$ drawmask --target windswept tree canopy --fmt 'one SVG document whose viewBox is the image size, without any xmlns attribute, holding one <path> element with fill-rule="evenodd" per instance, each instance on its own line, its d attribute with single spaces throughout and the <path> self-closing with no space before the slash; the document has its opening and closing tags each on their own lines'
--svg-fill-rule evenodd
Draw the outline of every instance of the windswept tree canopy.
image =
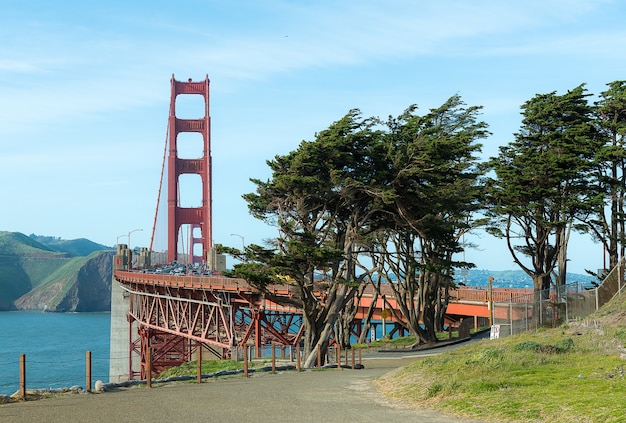
<svg viewBox="0 0 626 423">
<path fill-rule="evenodd" d="M 481 146 L 477 141 L 488 136 L 487 123 L 477 120 L 481 107 L 466 107 L 459 96 L 455 95 L 438 108 L 431 110 L 423 116 L 418 114 L 414 105 L 397 118 L 390 118 L 387 124 L 389 130 L 385 140 L 387 148 L 384 161 L 388 164 L 381 176 L 380 193 L 375 199 L 382 205 L 384 224 L 378 224 L 376 246 L 372 259 L 390 279 L 397 275 L 397 282 L 391 285 L 408 330 L 421 342 L 436 342 L 435 330 L 438 325 L 437 314 L 442 318 L 441 289 L 450 285 L 454 267 L 464 264 L 453 261 L 453 255 L 461 250 L 459 234 L 470 228 L 471 214 L 481 207 L 479 181 L 482 172 L 479 167 L 478 156 Z"/>
<path fill-rule="evenodd" d="M 237 266 L 238 275 L 245 275 L 262 288 L 268 283 L 287 277 L 300 293 L 292 300 L 304 310 L 307 335 L 306 352 L 313 352 L 316 345 L 324 345 L 336 321 L 337 311 L 344 309 L 365 279 L 356 274 L 357 267 L 367 273 L 385 269 L 402 278 L 402 284 L 395 285 L 397 299 L 403 303 L 402 313 L 410 320 L 409 328 L 421 342 L 435 341 L 435 309 L 441 297 L 439 289 L 450 281 L 454 265 L 452 255 L 460 250 L 459 232 L 468 228 L 472 212 L 480 206 L 478 181 L 481 174 L 476 156 L 482 146 L 476 141 L 487 136 L 486 124 L 477 119 L 481 107 L 466 107 L 457 94 L 441 106 L 421 116 L 413 105 L 397 118 L 390 118 L 386 125 L 377 118 L 363 118 L 358 110 L 352 110 L 344 117 L 316 135 L 315 141 L 303 141 L 295 151 L 267 162 L 273 176 L 267 181 L 253 180 L 257 187 L 256 192 L 244 195 L 253 216 L 277 225 L 279 232 L 272 250 L 251 246 L 247 262 Z M 314 280 L 317 269 L 324 269 L 325 279 L 323 287 Z M 360 261 L 365 257 L 372 263 L 369 268 Z M 395 250 L 392 254 L 388 248 L 395 243 Z M 420 329 L 424 321 L 428 330 Z"/>
<path fill-rule="evenodd" d="M 626 215 L 623 204 L 626 200 L 626 81 L 615 81 L 608 84 L 608 89 L 600 94 L 600 99 L 595 104 L 595 122 L 600 135 L 603 141 L 603 145 L 597 152 L 595 161 L 597 168 L 596 180 L 594 185 L 600 198 L 598 212 L 587 222 L 592 235 L 602 243 L 609 259 L 609 270 L 618 264 L 619 257 L 626 255 Z M 609 207 L 604 207 L 605 202 Z"/>
<path fill-rule="evenodd" d="M 355 269 L 357 257 L 356 249 L 360 231 L 368 226 L 372 208 L 366 189 L 375 176 L 377 162 L 375 156 L 379 154 L 381 132 L 377 130 L 378 120 L 362 118 L 358 110 L 351 110 L 348 114 L 317 135 L 315 141 L 303 141 L 297 150 L 267 162 L 273 174 L 269 181 L 252 180 L 257 186 L 256 192 L 243 196 L 254 216 L 277 225 L 279 234 L 275 241 L 273 253 L 264 252 L 264 256 L 254 256 L 255 261 L 242 264 L 235 269 L 240 274 L 250 268 L 267 276 L 257 280 L 262 290 L 268 281 L 286 278 L 298 289 L 293 301 L 303 309 L 305 322 L 305 353 L 307 365 L 313 365 L 318 347 L 326 348 L 339 312 L 352 297 L 358 285 Z M 316 283 L 315 273 L 320 268 L 326 276 L 324 285 Z"/>
<path fill-rule="evenodd" d="M 582 85 L 562 95 L 558 95 L 554 92 L 538 95 L 524 104 L 522 126 L 514 141 L 500 148 L 500 154 L 490 160 L 489 164 L 496 176 L 489 181 L 488 204 L 493 223 L 492 232 L 505 238 L 514 260 L 524 271 L 532 277 L 537 290 L 549 288 L 551 274 L 558 263 L 564 276 L 569 232 L 576 219 L 584 218 L 594 211 L 594 192 L 588 188 L 592 175 L 594 155 L 600 146 L 598 137 L 592 122 L 592 109 L 587 101 L 586 88 Z"/>
</svg>

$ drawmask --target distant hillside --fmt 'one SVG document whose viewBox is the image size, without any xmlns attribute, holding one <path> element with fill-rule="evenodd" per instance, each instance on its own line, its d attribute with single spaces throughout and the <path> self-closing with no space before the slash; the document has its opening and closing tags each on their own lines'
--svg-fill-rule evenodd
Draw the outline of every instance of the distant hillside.
<svg viewBox="0 0 626 423">
<path fill-rule="evenodd" d="M 533 288 L 532 279 L 521 270 L 515 270 L 497 271 L 472 269 L 468 271 L 466 277 L 460 269 L 455 276 L 456 283 L 464 283 L 468 286 L 488 286 L 488 277 L 494 277 L 493 286 L 498 287 L 525 288 L 523 287 Z M 593 276 L 573 273 L 567 273 L 567 283 L 578 282 L 591 285 L 591 282 L 597 282 L 597 278 Z"/>
<path fill-rule="evenodd" d="M 111 262 L 114 251 L 104 246 L 105 251 L 93 251 L 94 246 L 104 247 L 85 239 L 68 241 L 50 237 L 27 236 L 21 233 L 0 231 L 0 310 L 26 309 L 64 311 L 110 311 Z"/>
<path fill-rule="evenodd" d="M 43 244 L 34 239 L 30 238 L 23 234 L 15 232 L 0 231 L 0 256 L 15 255 L 49 255 L 58 251 Z"/>
<path fill-rule="evenodd" d="M 461 269 L 457 269 L 454 278 L 456 284 L 477 287 L 487 287 L 489 284 L 489 278 L 493 276 L 492 286 L 502 288 L 533 288 L 532 280 L 526 273 L 521 270 L 510 270 L 498 271 L 478 269 L 472 269 L 464 271 Z M 585 285 L 592 286 L 592 282 L 598 283 L 598 279 L 594 276 L 572 273 L 567 273 L 567 283 L 579 282 Z M 397 280 L 392 275 L 392 281 Z"/>
<path fill-rule="evenodd" d="M 17 310 L 39 310 L 64 312 L 110 311 L 112 265 L 113 251 L 97 251 L 86 257 L 76 257 L 71 259 L 62 266 L 58 268 L 33 289 L 13 302 Z"/>
<path fill-rule="evenodd" d="M 65 240 L 58 237 L 46 236 L 42 236 L 31 234 L 29 237 L 37 242 L 46 246 L 55 251 L 69 253 L 72 257 L 83 256 L 87 256 L 96 251 L 109 250 L 113 250 L 113 248 L 96 243 L 84 238 L 82 238 L 71 240 Z"/>
</svg>

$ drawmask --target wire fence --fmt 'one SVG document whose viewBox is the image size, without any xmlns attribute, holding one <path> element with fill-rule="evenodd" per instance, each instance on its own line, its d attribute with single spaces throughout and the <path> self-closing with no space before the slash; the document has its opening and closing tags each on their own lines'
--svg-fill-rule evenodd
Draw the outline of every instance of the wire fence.
<svg viewBox="0 0 626 423">
<path fill-rule="evenodd" d="M 109 381 L 108 371 L 109 357 L 103 358 L 94 357 L 90 352 L 86 352 L 85 358 L 73 359 L 62 358 L 51 360 L 30 360 L 26 354 L 21 355 L 13 360 L 4 361 L 0 364 L 2 376 L 0 380 L 0 396 L 7 395 L 23 397 L 27 391 L 47 392 L 82 391 L 91 391 L 96 380 Z M 272 344 L 258 350 L 251 346 L 244 348 L 237 348 L 234 359 L 245 363 L 243 372 L 247 373 L 247 363 L 253 360 L 261 360 L 265 362 L 271 359 L 271 366 L 260 367 L 250 371 L 274 370 L 285 367 L 285 362 L 293 363 L 290 367 L 300 370 L 304 360 L 298 345 L 286 347 Z M 353 349 L 340 349 L 336 346 L 331 346 L 324 355 L 318 354 L 317 368 L 362 368 L 362 351 Z M 71 374 L 63 377 L 52 376 L 47 369 L 61 365 L 69 369 Z M 141 384 L 147 381 L 134 381 Z"/>
<path fill-rule="evenodd" d="M 109 356 L 101 357 L 86 354 L 80 358 L 71 358 L 60 356 L 48 360 L 32 359 L 36 355 L 23 354 L 10 359 L 5 359 L 0 365 L 0 395 L 14 395 L 22 389 L 45 391 L 53 391 L 73 388 L 81 390 L 89 390 L 93 386 L 87 386 L 88 374 L 88 367 L 90 372 L 89 379 L 92 383 L 98 380 L 109 381 Z M 24 382 L 25 387 L 21 386 Z"/>
<path fill-rule="evenodd" d="M 504 337 L 530 330 L 535 330 L 541 327 L 555 327 L 563 323 L 581 319 L 596 311 L 616 295 L 620 293 L 624 287 L 624 276 L 625 262 L 623 258 L 605 278 L 599 286 L 591 288 L 580 283 L 574 283 L 513 298 L 507 301 L 493 303 L 491 312 L 493 317 L 493 322 L 491 334 L 492 338 Z"/>
</svg>

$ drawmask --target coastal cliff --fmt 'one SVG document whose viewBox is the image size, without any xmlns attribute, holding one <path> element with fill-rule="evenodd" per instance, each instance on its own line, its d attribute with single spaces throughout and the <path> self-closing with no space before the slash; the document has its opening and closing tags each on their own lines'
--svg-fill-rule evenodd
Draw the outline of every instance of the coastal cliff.
<svg viewBox="0 0 626 423">
<path fill-rule="evenodd" d="M 39 310 L 59 312 L 82 312 L 109 311 L 111 298 L 112 258 L 114 253 L 110 251 L 93 252 L 90 256 L 74 258 L 49 276 L 46 280 L 24 295 L 15 300 L 14 304 L 16 310 Z"/>
<path fill-rule="evenodd" d="M 90 312 L 110 310 L 110 298 L 113 250 L 84 239 L 66 241 L 51 237 L 27 236 L 21 233 L 0 231 L 0 311 L 17 310 L 37 310 L 63 312 Z"/>
</svg>

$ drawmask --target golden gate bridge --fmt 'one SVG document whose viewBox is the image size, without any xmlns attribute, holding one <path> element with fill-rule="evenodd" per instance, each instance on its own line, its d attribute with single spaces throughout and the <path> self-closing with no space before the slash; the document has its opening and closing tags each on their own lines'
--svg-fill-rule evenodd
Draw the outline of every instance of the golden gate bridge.
<svg viewBox="0 0 626 423">
<path fill-rule="evenodd" d="M 279 300 L 292 298 L 295 293 L 289 284 L 278 284 L 268 287 L 272 296 L 267 296 L 241 279 L 224 277 L 220 273 L 226 269 L 224 257 L 216 253 L 212 243 L 212 170 L 209 95 L 210 82 L 208 76 L 202 81 L 177 81 L 172 75 L 170 105 L 160 187 L 150 245 L 135 254 L 124 244 L 118 244 L 113 266 L 110 379 L 116 381 L 140 377 L 144 379 L 167 368 L 189 361 L 206 351 L 218 358 L 233 358 L 239 348 L 250 346 L 259 357 L 263 346 L 273 343 L 285 347 L 298 345 L 303 333 L 302 311 Z M 488 324 L 490 316 L 490 302 L 509 300 L 532 291 L 528 290 L 498 288 L 486 289 L 460 287 L 452 290 L 445 318 L 447 325 L 457 325 L 464 319 L 471 318 L 474 326 Z M 360 335 L 369 310 L 373 309 L 372 320 L 385 323 L 391 327 L 390 334 L 403 335 L 405 331 L 391 289 L 383 285 L 381 295 L 375 295 L 374 287 L 368 287 L 357 303 L 358 310 L 353 322 L 353 335 Z M 194 175 L 200 179 L 201 187 L 198 206 L 181 206 L 179 178 L 185 175 Z M 203 116 L 195 120 L 177 117 L 177 99 L 183 96 L 201 96 L 204 105 Z M 198 157 L 182 157 L 179 153 L 179 137 L 192 135 L 202 146 L 202 155 Z M 185 270 L 182 274 L 160 273 L 155 269 L 165 263 L 182 263 Z M 158 227 L 166 221 L 166 249 L 157 249 Z"/>
</svg>

